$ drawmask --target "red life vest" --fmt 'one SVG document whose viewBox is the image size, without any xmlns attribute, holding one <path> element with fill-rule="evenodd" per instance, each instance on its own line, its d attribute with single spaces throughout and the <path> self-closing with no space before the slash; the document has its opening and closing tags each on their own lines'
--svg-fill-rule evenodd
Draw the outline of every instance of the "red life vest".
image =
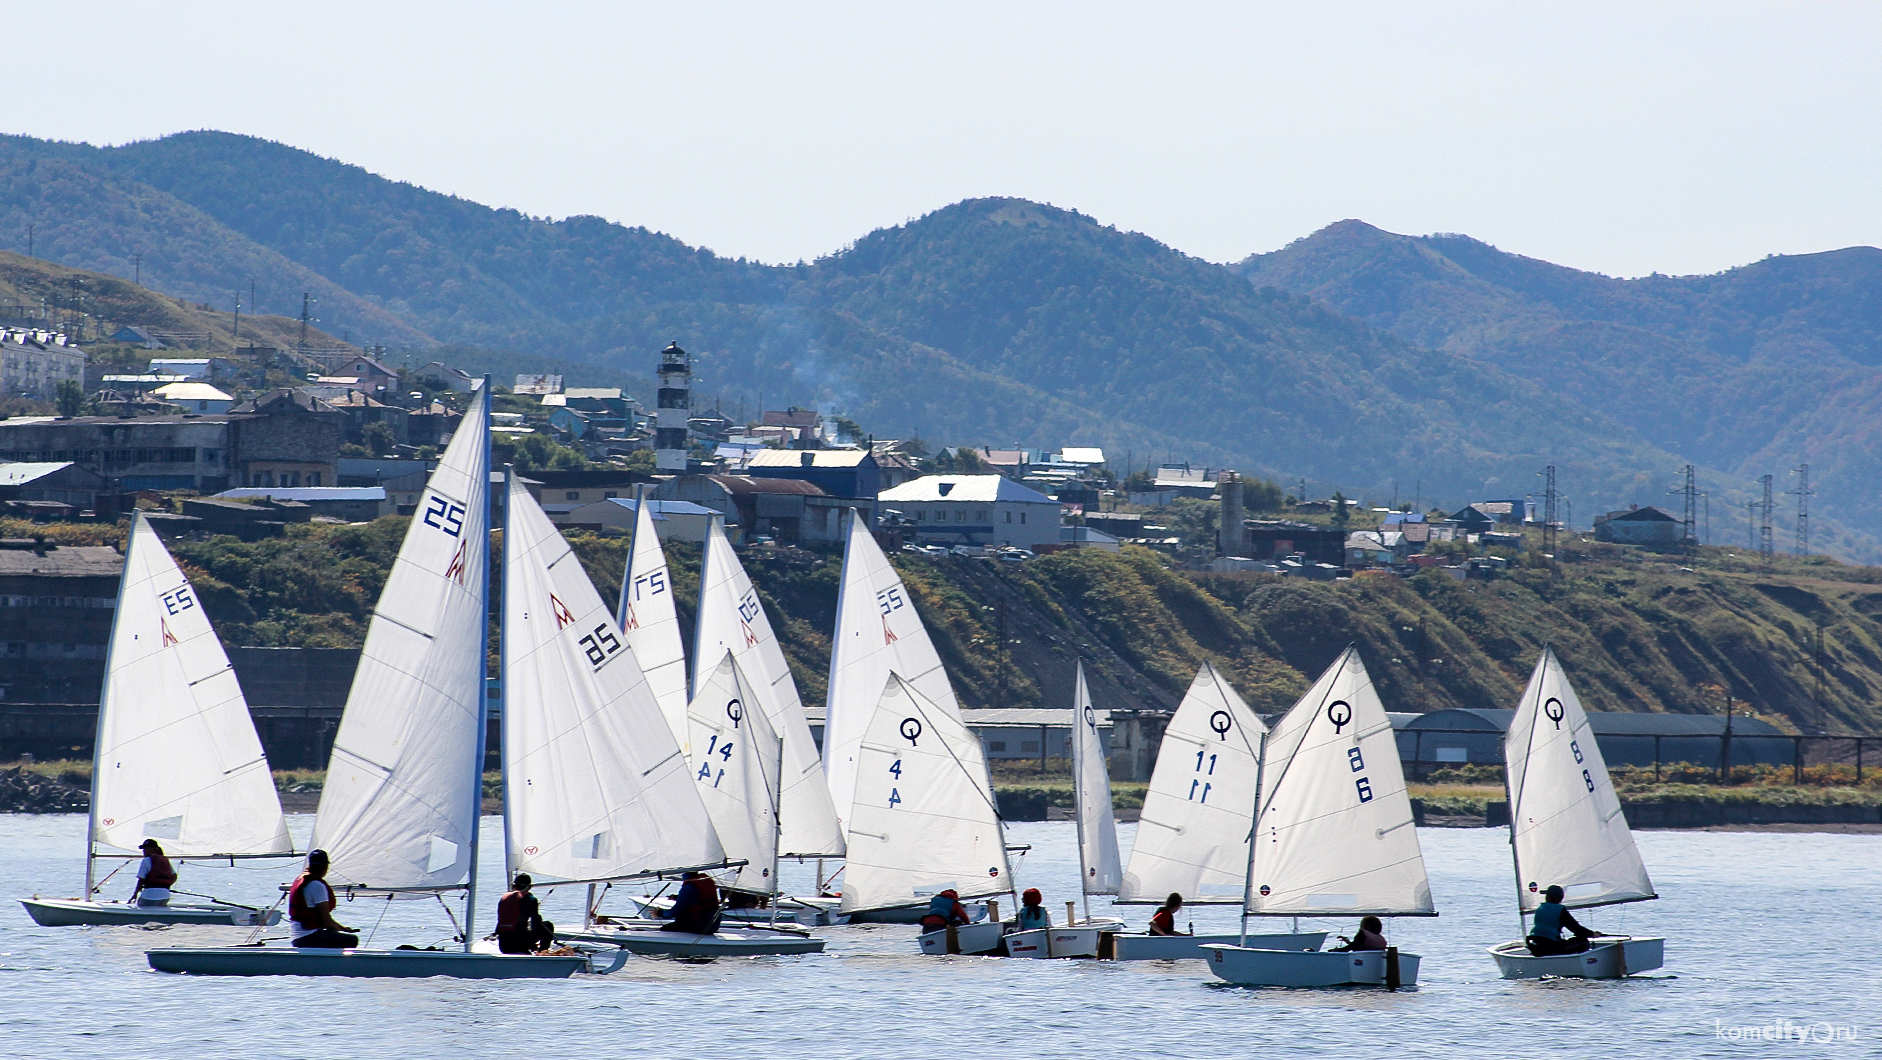
<svg viewBox="0 0 1882 1060">
<path fill-rule="evenodd" d="M 154 888 L 169 889 L 176 881 L 178 877 L 169 859 L 161 854 L 148 854 L 152 864 L 150 872 L 143 878 L 143 883 L 146 888 Z"/>
<path fill-rule="evenodd" d="M 312 878 L 304 874 L 292 884 L 288 897 L 289 915 L 292 921 L 302 926 L 311 928 L 321 926 L 315 922 L 315 907 L 306 902 L 303 896 L 303 890 L 306 884 L 311 882 Z M 332 894 L 331 886 L 327 884 L 329 896 Z"/>
<path fill-rule="evenodd" d="M 1172 911 L 1165 909 L 1159 909 L 1153 916 L 1150 921 L 1153 928 L 1170 933 L 1174 933 L 1175 924 Z"/>
<path fill-rule="evenodd" d="M 500 932 L 521 930 L 525 926 L 523 922 L 524 893 L 519 891 L 512 891 L 500 899 L 497 909 L 497 917 L 495 930 Z"/>
</svg>

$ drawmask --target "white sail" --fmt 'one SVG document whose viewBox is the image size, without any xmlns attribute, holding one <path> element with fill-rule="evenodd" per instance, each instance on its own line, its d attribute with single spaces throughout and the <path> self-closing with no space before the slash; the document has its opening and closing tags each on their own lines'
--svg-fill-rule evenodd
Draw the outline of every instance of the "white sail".
<svg viewBox="0 0 1882 1060">
<path fill-rule="evenodd" d="M 654 526 L 650 503 L 643 495 L 637 503 L 636 527 L 628 563 L 623 574 L 617 616 L 626 641 L 638 661 L 665 720 L 683 750 L 687 739 L 687 676 L 683 646 L 666 559 Z"/>
<path fill-rule="evenodd" d="M 782 765 L 782 743 L 756 701 L 733 655 L 726 653 L 718 666 L 707 675 L 688 706 L 693 774 L 700 798 L 721 839 L 727 860 L 747 862 L 726 886 L 753 893 L 777 894 L 778 782 Z"/>
<path fill-rule="evenodd" d="M 1151 782 L 1146 792 L 1133 851 L 1117 899 L 1127 903 L 1161 902 L 1172 892 L 1181 894 L 1187 903 L 1224 904 L 1242 900 L 1258 780 L 1260 748 L 1266 726 L 1213 667 L 1205 661 L 1165 731 Z"/>
<path fill-rule="evenodd" d="M 602 880 L 721 862 L 722 849 L 691 779 L 687 764 L 632 653 L 618 636 L 615 621 L 573 551 L 518 478 L 512 477 L 508 495 L 503 620 L 505 810 L 508 866 L 544 880 Z"/>
<path fill-rule="evenodd" d="M 118 607 L 114 617 L 97 733 L 93 795 L 93 841 L 132 851 L 146 838 L 158 839 L 171 856 L 289 853 L 293 850 L 273 781 L 237 678 L 193 588 L 143 515 L 135 513 L 127 540 Z"/>
<path fill-rule="evenodd" d="M 951 715 L 896 675 L 890 674 L 858 753 L 859 768 L 849 827 L 850 844 L 840 909 L 845 913 L 911 905 L 951 888 L 963 899 L 1011 892 L 1013 886 L 999 817 L 991 798 L 988 772 L 979 739 Z"/>
<path fill-rule="evenodd" d="M 1348 648 L 1267 736 L 1262 790 L 1245 907 L 1250 915 L 1332 916 L 1381 915 L 1436 915 L 1400 765 L 1394 729 L 1355 649 Z"/>
<path fill-rule="evenodd" d="M 1510 795 L 1512 832 L 1522 911 L 1531 912 L 1542 900 L 1541 892 L 1553 884 L 1565 888 L 1565 906 L 1584 907 L 1657 898 L 1635 844 L 1585 712 L 1552 648 L 1545 647 L 1511 722 L 1504 745 Z"/>
<path fill-rule="evenodd" d="M 824 765 L 831 795 L 840 815 L 851 804 L 856 780 L 857 750 L 869 725 L 884 684 L 892 671 L 918 690 L 924 698 L 959 722 L 959 708 L 952 686 L 908 592 L 862 518 L 852 512 L 845 551 L 828 686 L 824 743 Z"/>
<path fill-rule="evenodd" d="M 1075 805 L 1079 834 L 1083 893 L 1088 894 L 1116 894 L 1122 884 L 1122 872 L 1104 742 L 1099 730 L 1097 714 L 1091 702 L 1081 661 L 1077 666 L 1073 710 L 1073 744 L 1072 749 Z"/>
<path fill-rule="evenodd" d="M 784 766 L 781 784 L 781 853 L 786 855 L 841 856 L 845 845 L 814 741 L 788 664 L 755 589 L 715 518 L 711 523 L 704 549 L 694 651 L 693 686 L 700 684 L 702 660 L 717 660 L 731 652 L 752 684 L 768 719 L 784 742 Z"/>
<path fill-rule="evenodd" d="M 331 881 L 358 888 L 409 891 L 454 888 L 468 881 L 482 763 L 477 761 L 485 702 L 488 557 L 488 386 L 477 393 L 426 487 L 374 611 L 331 755 L 312 842 L 332 856 Z"/>
</svg>

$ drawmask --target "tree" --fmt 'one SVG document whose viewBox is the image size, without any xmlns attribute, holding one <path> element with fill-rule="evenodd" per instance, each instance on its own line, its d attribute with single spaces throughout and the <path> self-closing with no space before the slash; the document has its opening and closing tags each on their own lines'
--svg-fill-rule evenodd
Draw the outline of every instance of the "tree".
<svg viewBox="0 0 1882 1060">
<path fill-rule="evenodd" d="M 383 457 L 390 453 L 396 444 L 396 437 L 390 426 L 382 422 L 375 422 L 367 425 L 362 433 L 365 446 L 374 458 Z"/>
<path fill-rule="evenodd" d="M 1338 527 L 1345 527 L 1351 518 L 1350 507 L 1342 492 L 1336 490 L 1332 498 L 1333 510 L 1331 518 L 1334 525 Z"/>
<path fill-rule="evenodd" d="M 83 412 L 86 402 L 86 396 L 82 384 L 75 380 L 62 380 L 56 385 L 55 400 L 60 416 L 69 418 L 78 416 Z"/>
</svg>

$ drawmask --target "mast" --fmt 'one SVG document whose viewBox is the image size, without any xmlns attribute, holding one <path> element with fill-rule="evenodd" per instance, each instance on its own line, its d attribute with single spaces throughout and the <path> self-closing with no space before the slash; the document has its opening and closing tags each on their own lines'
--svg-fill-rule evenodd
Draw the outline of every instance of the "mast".
<svg viewBox="0 0 1882 1060">
<path fill-rule="evenodd" d="M 105 660 L 105 679 L 101 686 L 99 706 L 95 723 L 91 792 L 88 808 L 85 902 L 92 901 L 95 883 L 95 854 L 98 804 L 97 793 L 110 682 L 112 647 L 116 637 L 108 637 Z M 123 562 L 113 618 L 113 627 L 123 614 L 126 584 L 129 579 L 131 553 L 141 513 L 134 508 L 126 533 Z"/>
<path fill-rule="evenodd" d="M 488 649 L 489 579 L 486 574 L 482 587 L 484 621 L 480 625 L 478 668 L 484 679 L 479 682 L 475 758 L 473 764 L 473 776 L 469 844 L 469 861 L 463 946 L 466 953 L 471 952 L 475 936 L 474 925 L 478 891 L 477 886 L 482 804 L 482 777 L 487 751 L 489 700 L 487 670 Z M 488 511 L 488 473 L 490 450 L 490 433 L 487 429 L 492 380 L 486 373 L 479 393 L 485 405 L 482 473 L 485 478 L 481 495 Z M 510 502 L 506 492 L 504 507 L 505 523 L 507 527 Z M 489 542 L 487 533 L 483 545 L 487 558 Z M 506 465 L 506 481 L 510 471 Z"/>
<path fill-rule="evenodd" d="M 1077 692 L 1083 685 L 1082 658 L 1076 663 L 1075 690 L 1072 723 L 1067 733 L 1072 743 L 1074 758 L 1073 766 L 1075 819 L 1077 827 L 1077 837 L 1080 854 L 1080 867 L 1081 891 L 1087 922 L 1091 917 L 1089 906 L 1089 895 L 1086 891 L 1085 882 L 1090 872 L 1090 867 L 1086 862 L 1087 852 L 1084 821 L 1085 797 L 1082 771 L 1083 748 L 1079 726 L 1083 725 L 1082 711 L 1083 703 Z"/>
<path fill-rule="evenodd" d="M 722 520 L 724 516 L 716 511 L 708 515 L 708 524 L 701 545 L 700 572 L 700 582 L 695 609 L 695 633 L 692 656 L 684 668 L 687 674 L 687 697 L 689 704 L 696 693 L 702 661 L 705 652 L 704 643 L 706 609 L 705 596 L 710 568 L 710 557 L 714 535 L 712 531 L 714 525 Z M 630 562 L 632 549 L 630 544 Z"/>
<path fill-rule="evenodd" d="M 1509 837 L 1512 869 L 1515 887 L 1518 898 L 1516 905 L 1519 923 L 1518 939 L 1527 937 L 1528 922 L 1524 913 L 1522 897 L 1524 889 L 1516 841 L 1517 821 L 1517 803 L 1511 783 L 1511 770 L 1506 756 L 1504 784 L 1509 812 Z M 1525 764 L 1533 745 L 1536 728 L 1532 721 L 1524 754 Z M 1540 682 L 1533 682 L 1538 701 L 1542 693 Z M 1543 650 L 1545 658 L 1549 653 L 1550 648 L 1546 643 Z"/>
<path fill-rule="evenodd" d="M 508 556 L 511 542 L 508 530 L 511 485 L 514 475 L 514 465 L 507 462 L 504 466 L 503 491 L 504 502 L 503 537 L 503 554 L 498 567 L 500 605 L 507 607 L 510 589 Z M 512 856 L 509 780 L 506 771 L 505 782 L 500 786 L 504 834 L 505 869 L 503 884 L 506 888 L 517 871 Z M 498 624 L 498 678 L 505 708 L 507 708 L 507 623 L 500 620 Z M 478 795 L 481 801 L 481 772 L 483 764 L 483 750 L 480 746 Z M 503 709 L 501 723 L 507 727 L 510 711 Z M 487 704 L 489 696 L 487 690 L 483 701 Z M 508 743 L 508 734 L 504 733 L 504 742 Z M 487 720 L 482 731 L 487 732 Z"/>
<path fill-rule="evenodd" d="M 1240 927 L 1241 937 L 1239 945 L 1246 946 L 1249 914 L 1247 910 L 1248 900 L 1252 896 L 1253 862 L 1261 814 L 1261 802 L 1265 765 L 1265 746 L 1269 733 L 1265 731 L 1260 735 L 1257 752 L 1257 775 L 1253 814 L 1248 841 L 1249 845 L 1243 902 L 1240 914 Z"/>
</svg>

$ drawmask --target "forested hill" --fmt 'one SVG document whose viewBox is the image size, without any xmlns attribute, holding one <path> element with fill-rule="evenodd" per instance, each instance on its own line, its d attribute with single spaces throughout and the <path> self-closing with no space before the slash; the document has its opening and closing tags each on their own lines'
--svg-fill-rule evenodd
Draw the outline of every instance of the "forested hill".
<svg viewBox="0 0 1882 1060">
<path fill-rule="evenodd" d="M 1493 365 L 1545 388 L 1552 400 L 1600 410 L 1650 446 L 1678 453 L 1715 472 L 1708 484 L 1720 508 L 1739 511 L 1728 540 L 1743 540 L 1743 505 L 1757 476 L 1775 474 L 1779 491 L 1797 486 L 1789 470 L 1809 462 L 1820 505 L 1872 535 L 1882 523 L 1882 497 L 1871 487 L 1882 471 L 1874 430 L 1882 418 L 1882 249 L 1859 247 L 1801 256 L 1776 256 L 1715 275 L 1616 279 L 1511 254 L 1462 235 L 1402 236 L 1349 219 L 1269 254 L 1251 256 L 1236 267 L 1257 286 L 1302 294 L 1412 341 Z M 1844 540 L 1842 553 L 1874 556 L 1869 543 Z M 1837 547 L 1830 538 L 1813 538 L 1813 548 Z"/>
<path fill-rule="evenodd" d="M 772 266 L 725 258 L 648 230 L 589 217 L 537 218 L 425 190 L 279 144 L 220 132 L 194 132 L 114 148 L 0 137 L 0 248 L 24 252 L 30 225 L 35 255 L 128 278 L 138 266 L 150 287 L 225 308 L 252 280 L 263 312 L 296 316 L 302 291 L 314 292 L 324 330 L 360 342 L 383 342 L 417 365 L 441 342 L 470 370 L 504 369 L 532 355 L 592 366 L 650 398 L 652 353 L 675 339 L 698 356 L 697 401 L 810 406 L 846 414 L 881 435 L 920 434 L 933 444 L 1098 445 L 1137 463 L 1182 458 L 1381 501 L 1415 494 L 1440 505 L 1534 493 L 1539 468 L 1554 463 L 1579 520 L 1628 503 L 1661 503 L 1679 465 L 1695 462 L 1727 528 L 1748 476 L 1810 460 L 1820 481 L 1816 545 L 1853 558 L 1882 557 L 1882 499 L 1862 495 L 1871 460 L 1863 431 L 1882 414 L 1882 392 L 1871 382 L 1873 286 L 1841 263 L 1810 270 L 1779 261 L 1703 280 L 1614 282 L 1508 256 L 1464 239 L 1409 241 L 1348 224 L 1241 268 L 1256 281 L 1073 212 L 1007 198 L 960 202 L 806 265 Z M 1631 307 L 1610 319 L 1587 315 L 1617 301 Z M 1805 353 L 1814 344 L 1835 353 L 1813 367 Z"/>
</svg>

